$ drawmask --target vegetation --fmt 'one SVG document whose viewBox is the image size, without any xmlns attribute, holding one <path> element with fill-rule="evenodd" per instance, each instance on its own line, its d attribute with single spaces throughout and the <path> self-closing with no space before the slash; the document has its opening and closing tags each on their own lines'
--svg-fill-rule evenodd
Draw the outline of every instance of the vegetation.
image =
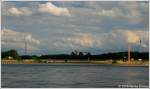
<svg viewBox="0 0 150 89">
<path fill-rule="evenodd" d="M 2 52 L 2 59 L 15 59 L 19 60 L 20 58 L 20 57 L 17 51 L 13 49 L 10 50 L 5 52 Z"/>
<path fill-rule="evenodd" d="M 72 54 L 66 54 L 50 55 L 42 55 L 38 57 L 39 56 L 33 55 L 25 55 L 19 56 L 16 50 L 13 49 L 5 52 L 2 52 L 2 59 L 8 58 L 10 56 L 14 59 L 33 59 L 39 62 L 42 60 L 40 59 L 64 59 L 66 63 L 69 59 L 78 60 L 86 60 L 90 58 L 90 60 L 105 60 L 112 59 L 114 64 L 116 61 L 114 60 L 118 60 L 122 59 L 126 60 L 128 55 L 128 53 L 127 52 L 123 52 L 109 53 L 102 54 L 96 55 L 91 55 L 91 53 L 89 52 L 80 52 L 74 51 L 70 53 Z M 149 60 L 149 53 L 147 52 L 140 53 L 138 52 L 131 52 L 131 57 L 135 59 L 135 60 L 138 59 Z"/>
</svg>

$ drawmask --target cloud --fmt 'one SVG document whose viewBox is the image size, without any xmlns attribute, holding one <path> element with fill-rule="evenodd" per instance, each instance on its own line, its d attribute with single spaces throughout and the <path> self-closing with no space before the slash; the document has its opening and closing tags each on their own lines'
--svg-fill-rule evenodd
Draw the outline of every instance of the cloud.
<svg viewBox="0 0 150 89">
<path fill-rule="evenodd" d="M 63 46 L 60 44 L 64 44 L 65 46 L 72 47 L 74 49 L 80 49 L 80 48 L 82 49 L 87 48 L 85 49 L 91 48 L 106 49 L 104 50 L 112 51 L 121 49 L 125 50 L 127 46 L 128 43 L 132 43 L 133 46 L 137 45 L 142 46 L 146 52 L 148 48 L 148 44 L 149 40 L 148 41 L 149 32 L 147 31 L 142 31 L 138 30 L 134 31 L 126 29 L 119 29 L 115 30 L 105 33 L 91 34 L 93 33 L 79 33 L 81 32 L 75 33 L 69 37 L 62 38 L 63 42 L 64 43 L 57 43 L 57 47 Z M 142 42 L 140 45 L 140 40 L 142 40 Z M 137 48 L 136 50 L 138 50 Z"/>
<path fill-rule="evenodd" d="M 31 15 L 33 13 L 30 8 L 26 7 L 21 7 L 20 9 L 22 12 L 23 13 L 26 15 Z"/>
<path fill-rule="evenodd" d="M 47 4 L 40 4 L 39 6 L 39 10 L 38 8 L 39 12 L 44 12 L 52 14 L 58 16 L 62 16 L 60 15 L 67 16 L 71 16 L 71 15 L 68 9 L 66 8 L 58 7 L 53 4 L 49 2 L 45 3 Z"/>
<path fill-rule="evenodd" d="M 138 35 L 130 31 L 127 31 L 126 34 L 128 43 L 135 43 L 139 42 L 140 39 Z"/>
<path fill-rule="evenodd" d="M 142 17 L 149 17 L 147 16 L 148 14 L 148 4 L 136 2 L 119 2 L 115 4 L 111 4 L 107 5 L 109 3 L 105 4 L 107 3 L 98 6 L 97 8 L 98 8 L 94 14 L 98 15 L 99 16 L 100 16 L 115 18 L 116 20 L 121 19 L 119 20 L 129 21 L 127 22 L 133 24 L 144 23 L 142 22 L 146 19 Z M 107 6 L 109 7 L 106 7 Z M 143 14 L 144 13 L 146 14 Z"/>
<path fill-rule="evenodd" d="M 27 43 L 29 48 L 35 48 L 33 49 L 37 48 L 34 46 L 40 44 L 40 41 L 32 37 L 32 35 L 28 33 L 18 32 L 15 31 L 10 29 L 3 29 L 1 32 L 2 43 L 6 46 L 6 45 L 10 47 L 11 46 L 13 45 L 13 47 L 24 47 L 24 45 L 21 45 L 25 43 L 26 40 Z"/>
<path fill-rule="evenodd" d="M 94 45 L 95 41 L 95 37 L 93 35 L 84 33 L 76 33 L 78 34 L 74 34 L 74 36 L 70 38 L 64 39 L 65 40 L 70 42 L 74 44 L 75 44 L 86 47 L 92 47 Z"/>
<path fill-rule="evenodd" d="M 116 8 L 111 8 L 113 9 L 105 10 L 107 9 L 103 9 L 101 10 L 96 12 L 95 14 L 99 15 L 100 16 L 112 17 L 116 17 L 117 18 L 123 16 L 123 15 L 120 9 Z"/>
<path fill-rule="evenodd" d="M 111 37 L 108 39 L 117 39 L 113 42 L 116 42 L 117 44 L 116 40 L 120 41 L 124 41 L 119 44 L 123 44 L 121 45 L 130 43 L 134 45 L 139 44 L 140 44 L 140 39 L 142 42 L 141 46 L 143 44 L 147 45 L 147 46 L 144 47 L 148 47 L 149 31 L 134 30 L 132 31 L 133 30 L 123 29 L 118 29 L 113 31 L 112 30 L 109 34 Z"/>
<path fill-rule="evenodd" d="M 148 35 L 149 35 L 147 31 L 149 26 L 148 21 L 148 4 L 142 4 L 144 3 L 139 4 L 134 2 L 135 3 L 130 4 L 123 2 L 94 2 L 96 1 L 88 2 L 72 2 L 72 5 L 68 2 L 53 2 L 17 2 L 12 2 L 11 1 L 12 5 L 8 4 L 11 2 L 2 5 L 2 27 L 6 26 L 14 29 L 17 31 L 24 31 L 33 33 L 25 37 L 30 41 L 35 41 L 29 39 L 33 38 L 33 35 L 40 38 L 40 45 L 38 45 L 38 48 L 50 51 L 53 53 L 57 49 L 56 53 L 60 51 L 60 53 L 66 50 L 70 50 L 70 48 L 75 48 L 88 50 L 90 49 L 94 51 L 100 49 L 97 53 L 102 52 L 107 48 L 107 52 L 114 50 L 123 51 L 129 42 L 134 45 L 138 45 L 141 38 L 141 45 L 143 48 L 148 50 Z M 18 14 L 8 12 L 10 8 L 17 8 Z M 17 37 L 22 37 L 22 35 L 15 37 L 16 40 L 21 39 Z M 71 18 L 66 19 L 65 16 L 70 16 L 71 14 Z M 28 14 L 24 12 L 31 14 L 30 16 L 23 16 Z M 85 3 L 91 3 L 91 6 L 89 6 Z M 44 9 L 41 12 L 40 9 Z M 10 45 L 14 44 L 10 42 Z M 41 53 L 45 51 L 41 51 Z M 64 13 L 67 12 L 68 14 Z M 20 17 L 17 16 L 22 16 Z M 23 33 L 25 32 L 20 32 Z"/>
<path fill-rule="evenodd" d="M 87 33 L 76 32 L 72 34 L 71 32 L 70 35 L 66 36 L 63 36 L 59 37 L 58 35 L 58 39 L 53 42 L 52 45 L 53 43 L 53 48 L 58 48 L 59 49 L 66 50 L 79 49 L 80 50 L 88 48 L 99 47 L 97 46 L 101 45 L 97 40 L 93 34 Z"/>
<path fill-rule="evenodd" d="M 10 14 L 18 16 L 23 15 L 31 15 L 32 13 L 32 12 L 29 8 L 25 7 L 18 8 L 14 7 L 12 7 L 8 9 L 8 11 Z"/>
<path fill-rule="evenodd" d="M 136 43 L 140 43 L 140 40 L 141 42 L 140 46 L 141 44 L 141 47 L 146 48 L 147 48 L 148 51 L 149 47 L 149 31 L 142 31 L 138 30 L 140 31 L 133 31 L 133 33 L 137 35 L 139 39 Z"/>
<path fill-rule="evenodd" d="M 18 10 L 18 9 L 14 7 L 12 9 L 11 7 L 8 11 L 12 14 L 17 15 L 22 15 L 23 14 L 22 11 Z"/>
</svg>

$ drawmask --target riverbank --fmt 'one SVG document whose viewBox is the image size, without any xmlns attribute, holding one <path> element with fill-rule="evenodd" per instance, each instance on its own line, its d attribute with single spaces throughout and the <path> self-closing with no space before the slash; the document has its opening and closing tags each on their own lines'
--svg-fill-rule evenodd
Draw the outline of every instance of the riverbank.
<svg viewBox="0 0 150 89">
<path fill-rule="evenodd" d="M 113 64 L 112 60 L 100 61 L 93 61 L 95 60 L 90 61 L 86 61 L 76 60 L 70 60 L 66 62 L 65 60 L 61 60 L 49 61 L 46 60 L 38 61 L 31 59 L 29 60 L 19 60 L 21 61 L 17 60 L 1 60 L 1 64 L 56 64 L 60 63 L 69 64 L 69 63 L 76 64 L 98 64 L 99 66 L 99 64 L 103 65 L 107 65 L 120 66 L 138 66 L 136 67 L 141 66 L 149 66 L 149 61 L 133 61 L 129 64 L 126 62 L 121 61 L 119 60 L 114 63 Z"/>
</svg>

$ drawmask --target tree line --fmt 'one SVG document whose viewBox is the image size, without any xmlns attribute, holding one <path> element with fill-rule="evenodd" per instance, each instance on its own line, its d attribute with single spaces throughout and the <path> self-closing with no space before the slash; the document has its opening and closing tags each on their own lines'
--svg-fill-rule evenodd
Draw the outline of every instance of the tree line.
<svg viewBox="0 0 150 89">
<path fill-rule="evenodd" d="M 82 60 L 87 60 L 89 58 L 92 60 L 102 60 L 115 59 L 113 60 L 127 59 L 128 55 L 128 52 L 122 52 L 108 53 L 93 55 L 89 52 L 78 52 L 74 51 L 69 54 L 64 54 L 48 55 L 43 55 L 39 56 L 33 55 L 19 55 L 17 51 L 13 49 L 3 52 L 2 53 L 2 59 L 8 59 L 8 57 L 13 57 L 10 59 L 19 59 L 17 60 L 26 59 L 57 59 L 55 60 L 60 59 L 67 59 Z M 131 58 L 138 59 L 149 60 L 149 52 L 131 52 Z"/>
</svg>

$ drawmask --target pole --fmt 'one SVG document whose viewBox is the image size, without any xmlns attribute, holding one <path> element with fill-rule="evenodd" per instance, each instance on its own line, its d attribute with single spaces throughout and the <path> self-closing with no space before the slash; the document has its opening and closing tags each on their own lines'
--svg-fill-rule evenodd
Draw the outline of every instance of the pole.
<svg viewBox="0 0 150 89">
<path fill-rule="evenodd" d="M 128 44 L 128 64 L 132 63 L 131 62 L 131 57 L 130 59 L 131 55 L 131 44 Z"/>
<path fill-rule="evenodd" d="M 27 43 L 25 39 L 25 55 L 27 55 Z"/>
<path fill-rule="evenodd" d="M 139 49 L 139 54 L 141 51 L 141 38 L 140 40 Z"/>
</svg>

